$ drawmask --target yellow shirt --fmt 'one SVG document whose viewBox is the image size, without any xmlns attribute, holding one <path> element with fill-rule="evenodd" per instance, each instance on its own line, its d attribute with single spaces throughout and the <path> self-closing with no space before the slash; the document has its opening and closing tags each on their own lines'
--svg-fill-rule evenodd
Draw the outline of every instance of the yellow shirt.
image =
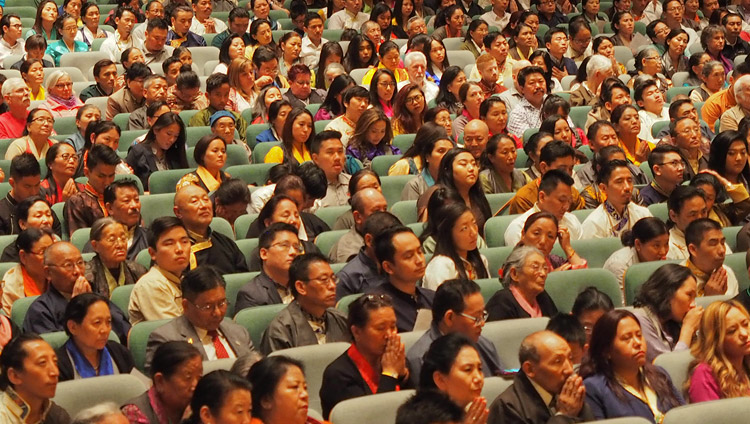
<svg viewBox="0 0 750 424">
<path fill-rule="evenodd" d="M 29 92 L 30 99 L 31 101 L 46 100 L 46 93 L 44 87 L 40 86 L 39 89 L 37 96 L 34 96 L 33 92 Z"/>
<path fill-rule="evenodd" d="M 283 150 L 280 146 L 272 147 L 265 157 L 264 162 L 267 163 L 282 163 L 284 159 L 284 154 Z M 303 151 L 299 152 L 297 149 L 293 149 L 293 155 L 296 160 L 300 164 L 304 162 L 311 161 L 310 153 L 306 146 L 303 146 Z"/>
<path fill-rule="evenodd" d="M 377 70 L 378 69 L 385 69 L 381 62 L 377 68 L 373 68 L 368 71 L 364 76 L 362 81 L 362 85 L 369 86 L 371 82 L 372 78 Z M 406 69 L 400 68 L 396 68 L 396 72 L 394 72 L 397 84 L 403 81 L 408 80 L 408 75 L 405 70 Z"/>
</svg>

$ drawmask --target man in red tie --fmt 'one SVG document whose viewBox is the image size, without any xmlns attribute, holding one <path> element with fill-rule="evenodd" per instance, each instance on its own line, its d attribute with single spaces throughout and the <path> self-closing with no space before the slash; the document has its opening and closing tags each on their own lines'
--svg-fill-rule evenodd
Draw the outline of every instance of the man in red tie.
<svg viewBox="0 0 750 424">
<path fill-rule="evenodd" d="M 203 265 L 187 273 L 182 281 L 182 295 L 183 315 L 172 320 L 152 332 L 148 340 L 146 355 L 147 370 L 154 353 L 160 344 L 170 341 L 186 341 L 196 347 L 201 353 L 204 361 L 228 358 L 237 358 L 253 352 L 257 352 L 246 329 L 232 322 L 224 321 L 228 303 L 225 290 L 226 284 L 221 275 L 213 266 Z"/>
</svg>

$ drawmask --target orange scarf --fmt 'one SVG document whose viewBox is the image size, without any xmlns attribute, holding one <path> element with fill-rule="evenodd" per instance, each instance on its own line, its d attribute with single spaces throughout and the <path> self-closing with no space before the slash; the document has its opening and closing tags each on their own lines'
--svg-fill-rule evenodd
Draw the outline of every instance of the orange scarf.
<svg viewBox="0 0 750 424">
<path fill-rule="evenodd" d="M 25 267 L 21 266 L 22 276 L 23 277 L 24 293 L 26 297 L 37 296 L 42 294 L 33 278 L 26 271 Z"/>
</svg>

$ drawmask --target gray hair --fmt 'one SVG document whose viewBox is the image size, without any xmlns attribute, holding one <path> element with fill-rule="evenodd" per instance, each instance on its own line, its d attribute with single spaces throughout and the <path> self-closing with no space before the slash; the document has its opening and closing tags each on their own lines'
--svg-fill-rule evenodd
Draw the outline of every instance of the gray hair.
<svg viewBox="0 0 750 424">
<path fill-rule="evenodd" d="M 122 413 L 117 405 L 112 402 L 108 402 L 99 404 L 79 412 L 72 421 L 72 424 L 104 424 L 109 417 L 113 416 L 122 415 Z"/>
<path fill-rule="evenodd" d="M 2 86 L 2 93 L 1 91 L 2 96 L 8 96 L 17 89 L 27 87 L 27 85 L 23 79 L 18 77 L 13 78 L 8 78 Z"/>
<path fill-rule="evenodd" d="M 537 254 L 545 258 L 545 255 L 538 249 L 531 246 L 519 246 L 514 249 L 507 258 L 502 268 L 503 274 L 503 278 L 502 282 L 504 287 L 507 288 L 514 282 L 511 278 L 511 269 L 519 269 L 525 265 L 527 258 L 533 254 Z"/>
<path fill-rule="evenodd" d="M 594 54 L 590 59 L 586 67 L 586 74 L 588 78 L 592 78 L 597 71 L 604 71 L 612 67 L 612 63 L 611 60 L 602 55 L 598 54 Z"/>
<path fill-rule="evenodd" d="M 61 77 L 67 77 L 72 78 L 69 73 L 63 70 L 56 70 L 49 75 L 45 89 L 49 92 L 50 88 L 55 86 Z"/>
<path fill-rule="evenodd" d="M 377 22 L 370 20 L 368 20 L 362 24 L 360 31 L 360 34 L 365 34 L 370 28 L 371 27 L 378 26 L 379 28 L 379 24 Z"/>
<path fill-rule="evenodd" d="M 239 357 L 238 357 L 231 367 L 230 372 L 239 376 L 243 378 L 246 378 L 251 367 L 257 362 L 264 358 L 260 353 L 255 351 L 251 351 Z"/>
<path fill-rule="evenodd" d="M 734 91 L 735 97 L 739 99 L 741 97 L 743 97 L 742 93 L 745 86 L 749 86 L 750 84 L 750 75 L 744 75 L 737 79 L 734 83 Z"/>
<path fill-rule="evenodd" d="M 103 233 L 105 229 L 111 225 L 116 224 L 123 225 L 120 223 L 110 216 L 111 217 L 103 217 L 96 220 L 93 224 L 90 231 L 90 240 L 100 241 Z"/>
<path fill-rule="evenodd" d="M 404 62 L 404 67 L 408 67 L 413 63 L 418 60 L 422 62 L 422 63 L 426 65 L 426 59 L 425 55 L 421 52 L 417 51 L 411 51 L 405 55 Z"/>
<path fill-rule="evenodd" d="M 719 67 L 721 67 L 723 73 L 723 65 L 718 61 L 710 61 L 706 63 L 705 63 L 702 69 L 702 76 L 706 78 L 709 77 L 714 68 Z"/>
<path fill-rule="evenodd" d="M 166 84 L 166 79 L 163 75 L 153 74 L 146 77 L 143 84 L 144 89 L 148 89 L 156 82 L 160 80 L 165 82 Z"/>
<path fill-rule="evenodd" d="M 407 26 L 405 27 L 409 30 L 412 24 L 420 21 L 425 22 L 423 18 L 419 16 L 413 16 L 407 22 Z"/>
</svg>

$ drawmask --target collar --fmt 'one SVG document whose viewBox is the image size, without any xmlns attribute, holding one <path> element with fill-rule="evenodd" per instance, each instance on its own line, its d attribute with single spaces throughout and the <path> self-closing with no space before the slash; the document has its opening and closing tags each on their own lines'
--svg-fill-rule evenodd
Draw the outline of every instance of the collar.
<svg viewBox="0 0 750 424">
<path fill-rule="evenodd" d="M 373 270 L 377 272 L 378 272 L 378 267 L 377 263 L 368 256 L 365 252 L 365 246 L 361 247 L 358 253 L 357 257 L 363 264 L 364 265 Z"/>
<path fill-rule="evenodd" d="M 157 265 L 153 265 L 153 268 L 161 274 L 165 278 L 170 282 L 179 287 L 180 287 L 181 282 L 180 277 L 164 269 Z"/>
<path fill-rule="evenodd" d="M 533 380 L 527 376 L 527 378 L 542 400 L 548 408 L 554 397 L 554 396 L 538 384 Z"/>
<path fill-rule="evenodd" d="M 20 42 L 19 40 L 16 40 L 16 42 L 14 45 L 10 45 L 4 38 L 0 38 L 0 43 L 5 46 L 9 48 L 9 49 L 13 49 L 19 46 Z"/>
<path fill-rule="evenodd" d="M 711 276 L 711 272 L 705 272 L 700 269 L 692 262 L 691 257 L 686 260 L 685 266 L 690 269 L 697 279 L 704 282 L 708 280 Z M 699 296 L 703 296 L 703 284 L 699 284 L 698 290 L 699 292 Z"/>
<path fill-rule="evenodd" d="M 616 220 L 620 220 L 627 219 L 629 215 L 628 205 L 626 205 L 621 216 L 611 204 L 608 200 L 604 200 L 606 201 L 602 204 L 605 211 Z"/>
<path fill-rule="evenodd" d="M 653 189 L 658 193 L 666 197 L 669 197 L 669 194 L 655 181 L 657 180 L 652 180 L 652 181 L 650 184 Z"/>
<path fill-rule="evenodd" d="M 21 398 L 10 385 L 4 392 L 4 396 L 2 396 L 2 401 L 8 410 L 22 422 L 26 422 L 26 419 L 31 412 L 31 408 L 25 400 Z M 40 422 L 44 422 L 44 421 L 52 406 L 52 402 L 47 399 L 44 403 Z"/>
<path fill-rule="evenodd" d="M 415 303 L 417 303 L 420 296 L 420 287 L 416 287 L 415 293 L 413 295 L 402 291 L 399 289 L 388 280 L 384 285 L 387 290 L 393 295 L 400 297 L 406 300 L 406 299 L 410 300 Z"/>
<path fill-rule="evenodd" d="M 190 230 L 187 230 L 188 235 L 192 242 L 195 243 L 199 243 L 204 242 L 210 239 L 212 235 L 212 231 L 210 227 L 209 227 L 206 235 L 200 235 L 200 234 Z"/>
<path fill-rule="evenodd" d="M 323 328 L 323 332 L 325 333 L 326 323 L 326 318 L 325 311 L 322 317 L 316 317 L 312 315 L 305 310 L 298 304 L 299 308 L 301 311 L 306 320 L 315 324 Z"/>
</svg>

